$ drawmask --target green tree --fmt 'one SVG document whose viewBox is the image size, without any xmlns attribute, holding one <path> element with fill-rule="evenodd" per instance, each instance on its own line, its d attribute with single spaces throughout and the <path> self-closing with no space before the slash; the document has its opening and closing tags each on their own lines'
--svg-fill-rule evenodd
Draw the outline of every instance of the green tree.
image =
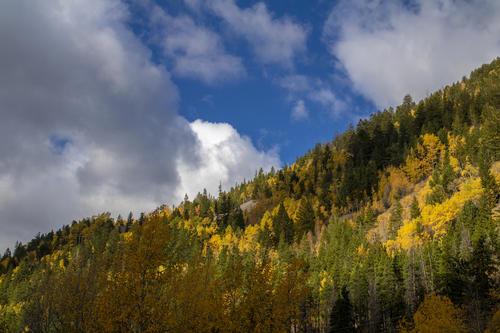
<svg viewBox="0 0 500 333">
<path fill-rule="evenodd" d="M 391 209 L 391 211 L 389 219 L 389 226 L 388 235 L 390 239 L 394 239 L 397 235 L 397 233 L 402 224 L 402 206 L 401 204 L 398 200 Z"/>
<path fill-rule="evenodd" d="M 353 313 L 353 308 L 351 302 L 349 298 L 349 294 L 345 286 L 344 286 L 340 295 L 335 302 L 330 314 L 330 327 L 329 332 L 355 332 Z"/>
<path fill-rule="evenodd" d="M 275 241 L 276 245 L 279 241 L 282 234 L 283 236 L 283 241 L 289 244 L 293 243 L 294 237 L 293 222 L 288 215 L 284 206 L 283 203 L 280 203 L 278 210 L 276 214 L 273 218 L 273 222 L 272 224 Z"/>
<path fill-rule="evenodd" d="M 482 129 L 482 138 L 484 147 L 487 149 L 489 154 L 493 160 L 500 160 L 500 108 L 495 108 L 490 106 L 486 106 L 482 114 L 483 119 L 484 123 Z"/>
<path fill-rule="evenodd" d="M 418 199 L 417 201 L 416 197 L 413 197 L 412 203 L 410 209 L 411 218 L 414 219 L 419 217 L 421 212 L 419 206 Z"/>
<path fill-rule="evenodd" d="M 315 221 L 315 214 L 310 202 L 307 198 L 303 198 L 300 202 L 298 210 L 296 214 L 295 229 L 295 233 L 297 240 L 301 240 L 304 234 L 314 229 Z"/>
</svg>

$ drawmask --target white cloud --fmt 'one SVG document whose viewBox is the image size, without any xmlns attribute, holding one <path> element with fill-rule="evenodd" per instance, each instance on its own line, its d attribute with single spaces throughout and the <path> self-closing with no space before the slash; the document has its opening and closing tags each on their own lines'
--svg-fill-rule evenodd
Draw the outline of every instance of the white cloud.
<svg viewBox="0 0 500 333">
<path fill-rule="evenodd" d="M 260 2 L 251 7 L 243 9 L 236 5 L 234 0 L 210 0 L 209 6 L 215 14 L 221 17 L 231 28 L 235 33 L 240 35 L 247 39 L 259 59 L 264 63 L 273 63 L 291 67 L 295 56 L 299 53 L 306 51 L 306 43 L 308 30 L 288 17 L 273 18 L 273 14 L 269 12 L 265 4 Z"/>
<path fill-rule="evenodd" d="M 319 104 L 332 116 L 337 116 L 344 112 L 348 111 L 348 102 L 338 96 L 328 83 L 318 79 L 314 79 L 308 76 L 299 74 L 285 75 L 275 81 L 281 87 L 287 90 L 289 95 L 287 99 L 296 101 L 292 109 L 291 117 L 295 120 L 304 119 L 308 117 L 309 113 L 305 106 L 305 100 Z"/>
<path fill-rule="evenodd" d="M 185 5 L 191 9 L 197 12 L 200 10 L 201 6 L 201 0 L 184 0 Z"/>
<path fill-rule="evenodd" d="M 298 93 L 310 90 L 313 86 L 311 80 L 308 76 L 299 74 L 293 74 L 291 75 L 287 75 L 278 79 L 277 84 L 281 87 L 288 90 L 291 93 Z"/>
<path fill-rule="evenodd" d="M 213 123 L 200 120 L 196 120 L 189 125 L 199 140 L 199 155 L 201 160 L 200 165 L 194 167 L 181 161 L 178 166 L 181 178 L 180 185 L 177 191 L 177 197 L 183 197 L 186 192 L 192 198 L 205 187 L 209 193 L 216 194 L 220 183 L 226 191 L 237 182 L 241 182 L 243 178 L 250 179 L 254 176 L 256 170 L 262 168 L 268 171 L 272 167 L 279 168 L 281 163 L 277 152 L 272 150 L 267 152 L 263 152 L 256 149 L 249 138 L 241 135 L 230 125 L 226 123 Z"/>
<path fill-rule="evenodd" d="M 0 249 L 13 245 L 16 240 L 26 241 L 38 232 L 46 232 L 78 219 L 104 211 L 125 214 L 131 210 L 136 213 L 150 210 L 163 203 L 178 203 L 182 198 L 179 190 L 190 192 L 199 184 L 205 184 L 204 176 L 233 183 L 249 175 L 249 169 L 280 162 L 276 154 L 258 152 L 247 138 L 239 136 L 235 130 L 229 131 L 228 142 L 217 144 L 207 136 L 198 134 L 195 126 L 177 114 L 178 88 L 171 82 L 168 70 L 150 61 L 151 53 L 128 28 L 128 8 L 119 0 L 97 1 L 82 0 L 68 1 L 52 1 L 7 0 L 0 2 L 0 102 L 0 234 Z M 212 169 L 212 155 L 221 160 L 216 171 L 194 172 L 199 166 L 203 171 Z M 196 178 L 196 184 L 186 185 L 191 179 L 181 173 L 187 170 Z M 230 126 L 211 124 L 219 132 Z"/>
<path fill-rule="evenodd" d="M 308 117 L 308 112 L 305 106 L 305 104 L 303 100 L 302 99 L 297 101 L 292 110 L 292 115 L 291 113 L 292 119 L 297 120 L 304 119 Z"/>
<path fill-rule="evenodd" d="M 337 97 L 335 93 L 331 89 L 323 87 L 316 90 L 310 92 L 308 96 L 311 100 L 321 104 L 322 105 L 328 107 L 332 115 L 337 115 L 341 113 L 347 109 L 347 105 L 344 101 Z"/>
<path fill-rule="evenodd" d="M 163 51 L 174 62 L 173 73 L 179 76 L 199 79 L 207 83 L 212 83 L 239 77 L 246 74 L 241 58 L 233 56 L 227 53 L 221 40 L 219 35 L 205 27 L 196 24 L 193 19 L 187 16 L 172 17 L 158 7 L 154 10 L 153 18 Z"/>
<path fill-rule="evenodd" d="M 458 80 L 480 65 L 491 61 L 500 54 L 500 2 L 495 0 L 479 1 L 456 1 L 448 0 L 438 1 L 416 0 L 411 8 L 405 7 L 401 2 L 374 0 L 358 0 L 354 1 L 342 0 L 332 11 L 324 27 L 324 37 L 332 53 L 344 66 L 356 88 L 380 107 L 399 104 L 406 93 L 410 93 L 415 99 L 421 98 L 444 85 Z"/>
</svg>

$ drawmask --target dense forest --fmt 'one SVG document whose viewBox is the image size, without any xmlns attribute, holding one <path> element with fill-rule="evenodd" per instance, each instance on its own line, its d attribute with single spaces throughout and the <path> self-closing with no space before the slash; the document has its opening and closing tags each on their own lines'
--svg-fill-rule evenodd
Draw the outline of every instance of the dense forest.
<svg viewBox="0 0 500 333">
<path fill-rule="evenodd" d="M 407 95 L 400 106 L 375 113 L 326 143 L 318 144 L 294 163 L 269 172 L 258 171 L 253 179 L 213 196 L 204 191 L 175 207 L 161 206 L 152 212 L 113 218 L 109 212 L 74 222 L 54 232 L 39 234 L 27 244 L 17 243 L 13 251 L 7 250 L 0 259 L 0 331 L 13 332 L 352 332 L 500 332 L 500 62 L 499 58 L 472 72 L 469 77 L 442 89 L 417 102 Z"/>
</svg>

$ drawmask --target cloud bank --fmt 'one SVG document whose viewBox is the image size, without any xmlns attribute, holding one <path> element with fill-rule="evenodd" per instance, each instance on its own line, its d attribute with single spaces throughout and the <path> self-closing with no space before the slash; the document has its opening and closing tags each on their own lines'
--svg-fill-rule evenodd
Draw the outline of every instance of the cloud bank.
<svg viewBox="0 0 500 333">
<path fill-rule="evenodd" d="M 324 27 L 324 39 L 331 53 L 344 67 L 357 90 L 373 101 L 381 108 L 399 104 L 405 94 L 410 93 L 416 100 L 423 97 L 446 84 L 460 80 L 462 76 L 482 64 L 489 62 L 500 55 L 500 2 L 495 0 L 477 1 L 460 1 L 444 0 L 440 1 L 418 0 L 405 4 L 401 1 L 361 0 L 342 0 L 333 9 Z"/>
<path fill-rule="evenodd" d="M 167 69 L 151 61 L 151 53 L 129 29 L 127 22 L 129 15 L 128 8 L 119 0 L 97 1 L 45 1 L 7 0 L 0 3 L 0 117 L 0 229 L 0 248 L 11 247 L 16 240 L 27 241 L 38 231 L 45 232 L 79 218 L 104 211 L 120 213 L 147 211 L 163 203 L 180 202 L 185 191 L 189 193 L 206 177 L 220 178 L 224 185 L 252 175 L 257 167 L 281 164 L 276 154 L 256 151 L 249 139 L 239 135 L 229 124 L 207 124 L 200 121 L 191 124 L 178 114 L 179 95 Z M 214 143 L 210 134 L 200 135 L 199 126 L 214 127 L 218 133 L 223 127 L 231 141 Z M 210 164 L 212 156 L 217 156 L 218 170 L 212 170 Z M 207 187 L 208 191 L 216 192 L 211 183 Z M 182 173 L 189 169 L 189 177 Z M 235 154 L 241 148 L 242 154 Z"/>
</svg>

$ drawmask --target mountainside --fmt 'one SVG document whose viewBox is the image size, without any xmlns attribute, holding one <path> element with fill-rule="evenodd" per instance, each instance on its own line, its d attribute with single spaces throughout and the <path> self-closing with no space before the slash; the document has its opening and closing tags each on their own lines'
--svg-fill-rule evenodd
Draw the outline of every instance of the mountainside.
<svg viewBox="0 0 500 333">
<path fill-rule="evenodd" d="M 13 252 L 7 250 L 0 260 L 0 331 L 71 332 L 144 331 L 248 332 L 386 332 L 403 331 L 470 332 L 500 332 L 500 63 L 498 59 L 470 73 L 470 77 L 442 89 L 416 103 L 407 95 L 400 106 L 374 114 L 327 143 L 317 145 L 294 163 L 268 173 L 257 172 L 254 179 L 213 197 L 203 191 L 190 201 L 188 197 L 177 207 L 163 206 L 139 217 L 113 218 L 107 213 L 88 218 L 35 238 L 25 245 L 17 244 Z"/>
</svg>

